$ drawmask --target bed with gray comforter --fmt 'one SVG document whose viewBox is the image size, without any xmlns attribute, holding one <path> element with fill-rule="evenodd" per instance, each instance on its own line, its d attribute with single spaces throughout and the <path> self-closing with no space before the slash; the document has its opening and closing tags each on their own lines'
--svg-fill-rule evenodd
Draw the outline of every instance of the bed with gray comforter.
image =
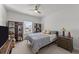
<svg viewBox="0 0 79 59">
<path fill-rule="evenodd" d="M 33 34 L 28 34 L 26 38 L 26 39 L 30 41 L 32 48 L 33 53 L 37 53 L 39 50 L 39 49 L 48 44 L 54 41 L 55 41 L 56 35 L 55 34 L 51 35 L 42 33 L 31 33 Z"/>
</svg>

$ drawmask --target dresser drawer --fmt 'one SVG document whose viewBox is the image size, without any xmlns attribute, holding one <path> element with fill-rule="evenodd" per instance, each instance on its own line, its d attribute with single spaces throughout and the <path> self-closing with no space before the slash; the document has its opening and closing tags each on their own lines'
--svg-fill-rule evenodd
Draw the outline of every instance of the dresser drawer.
<svg viewBox="0 0 79 59">
<path fill-rule="evenodd" d="M 58 46 L 67 50 L 71 52 L 72 52 L 73 48 L 73 41 L 74 40 L 63 37 L 58 37 L 57 40 L 57 42 L 56 42 Z"/>
</svg>

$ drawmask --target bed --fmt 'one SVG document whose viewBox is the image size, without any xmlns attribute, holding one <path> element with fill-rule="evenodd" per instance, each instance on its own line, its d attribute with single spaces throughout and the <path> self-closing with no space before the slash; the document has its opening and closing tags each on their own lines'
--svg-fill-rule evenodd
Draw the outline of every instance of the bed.
<svg viewBox="0 0 79 59">
<path fill-rule="evenodd" d="M 38 33 L 30 33 L 32 34 L 28 34 L 26 38 L 26 39 L 30 41 L 32 48 L 33 53 L 37 53 L 39 50 L 41 48 L 51 43 L 56 40 L 56 34 L 54 33 L 55 34 L 50 34 Z"/>
</svg>

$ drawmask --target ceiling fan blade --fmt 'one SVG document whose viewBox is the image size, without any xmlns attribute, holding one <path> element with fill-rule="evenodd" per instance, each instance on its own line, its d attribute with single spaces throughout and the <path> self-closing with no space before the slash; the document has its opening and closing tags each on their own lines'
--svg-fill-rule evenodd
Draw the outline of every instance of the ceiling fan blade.
<svg viewBox="0 0 79 59">
<path fill-rule="evenodd" d="M 29 9 L 30 11 L 34 11 L 34 9 Z"/>
</svg>

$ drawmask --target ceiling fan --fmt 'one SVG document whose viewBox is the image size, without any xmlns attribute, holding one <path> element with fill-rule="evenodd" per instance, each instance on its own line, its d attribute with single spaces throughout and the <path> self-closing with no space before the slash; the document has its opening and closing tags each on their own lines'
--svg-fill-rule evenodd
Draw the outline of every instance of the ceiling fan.
<svg viewBox="0 0 79 59">
<path fill-rule="evenodd" d="M 35 6 L 34 4 L 34 9 L 31 9 L 36 13 L 41 14 L 40 9 L 39 11 L 40 4 L 36 4 Z"/>
</svg>

